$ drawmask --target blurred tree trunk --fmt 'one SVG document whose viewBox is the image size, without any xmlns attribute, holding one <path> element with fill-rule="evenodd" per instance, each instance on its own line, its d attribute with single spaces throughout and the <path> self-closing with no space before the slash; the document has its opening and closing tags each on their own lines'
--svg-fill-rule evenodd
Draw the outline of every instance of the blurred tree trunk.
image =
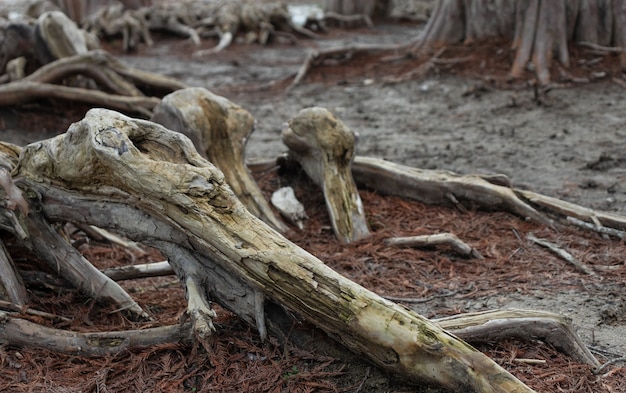
<svg viewBox="0 0 626 393">
<path fill-rule="evenodd" d="M 457 43 L 471 43 L 493 38 L 507 39 L 511 41 L 514 57 L 511 73 L 514 77 L 520 77 L 528 67 L 534 69 L 540 84 L 544 85 L 550 82 L 550 67 L 555 56 L 565 69 L 570 63 L 568 45 L 581 43 L 609 53 L 619 53 L 622 68 L 626 70 L 626 52 L 621 51 L 626 40 L 623 0 L 441 0 L 434 2 L 434 8 L 418 44 L 419 48 L 434 48 Z M 390 7 L 409 9 L 418 4 L 431 6 L 430 0 L 326 0 L 326 10 L 346 14 L 390 14 Z"/>
<path fill-rule="evenodd" d="M 374 13 L 376 8 L 379 3 L 386 3 L 386 1 L 376 0 L 326 0 L 325 5 L 325 9 L 328 11 L 336 12 L 341 14 L 348 15 L 360 14 L 371 15 Z"/>
<path fill-rule="evenodd" d="M 618 50 L 624 47 L 625 37 L 623 0 L 577 0 L 573 1 L 559 0 L 440 0 L 437 4 L 420 41 L 421 46 L 434 47 L 463 42 L 467 43 L 497 37 L 511 40 L 515 56 L 511 70 L 513 76 L 520 77 L 531 61 L 534 66 L 540 84 L 549 84 L 551 59 L 555 56 L 564 67 L 569 67 L 569 57 L 568 44 L 577 43 L 594 46 L 603 46 L 607 51 L 620 52 L 622 67 L 626 67 L 626 55 Z"/>
</svg>

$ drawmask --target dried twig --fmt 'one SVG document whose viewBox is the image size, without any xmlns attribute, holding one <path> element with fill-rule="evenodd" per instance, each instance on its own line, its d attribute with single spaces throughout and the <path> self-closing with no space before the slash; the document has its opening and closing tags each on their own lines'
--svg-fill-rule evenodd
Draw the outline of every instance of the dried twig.
<svg viewBox="0 0 626 393">
<path fill-rule="evenodd" d="M 547 241 L 547 240 L 536 238 L 533 234 L 528 234 L 527 239 L 532 242 L 544 247 L 569 263 L 578 269 L 586 274 L 590 275 L 595 276 L 596 274 L 592 269 L 577 259 L 569 253 L 561 248 L 555 244 Z"/>
<path fill-rule="evenodd" d="M 397 237 L 385 239 L 385 244 L 391 246 L 425 247 L 439 245 L 447 245 L 452 247 L 457 252 L 465 256 L 481 259 L 485 258 L 474 248 L 468 245 L 457 237 L 456 235 L 449 233 L 438 233 L 440 234 L 404 237 Z"/>
<path fill-rule="evenodd" d="M 59 320 L 70 323 L 71 319 L 53 314 L 42 311 L 29 308 L 24 308 L 10 302 L 5 301 L 0 299 L 0 307 L 5 309 L 17 312 L 22 312 L 31 315 L 38 316 L 50 319 L 54 319 Z"/>
<path fill-rule="evenodd" d="M 152 263 L 133 265 L 124 266 L 106 269 L 102 271 L 107 276 L 115 281 L 152 277 L 165 276 L 175 274 L 168 261 L 161 261 Z"/>
<path fill-rule="evenodd" d="M 622 47 L 609 47 L 585 41 L 578 42 L 578 46 L 586 47 L 594 50 L 612 53 L 620 53 L 624 52 L 624 48 Z"/>
<path fill-rule="evenodd" d="M 594 231 L 598 233 L 613 236 L 622 239 L 626 236 L 626 232 L 616 229 L 607 227 L 600 225 L 600 226 L 580 220 L 576 218 L 572 217 L 567 217 L 567 221 L 571 224 L 588 230 Z"/>
<path fill-rule="evenodd" d="M 383 52 L 391 52 L 409 49 L 410 44 L 403 44 L 401 45 L 356 45 L 345 47 L 326 49 L 328 50 L 320 51 L 314 50 L 310 52 L 299 70 L 290 86 L 286 89 L 289 91 L 299 84 L 314 66 L 321 64 L 326 60 L 333 58 L 346 60 L 350 59 L 359 54 L 375 54 Z"/>
</svg>

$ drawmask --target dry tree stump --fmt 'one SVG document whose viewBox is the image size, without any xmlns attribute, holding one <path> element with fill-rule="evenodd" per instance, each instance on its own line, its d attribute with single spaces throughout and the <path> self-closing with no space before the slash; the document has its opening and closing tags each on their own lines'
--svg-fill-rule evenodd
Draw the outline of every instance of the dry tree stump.
<svg viewBox="0 0 626 393">
<path fill-rule="evenodd" d="M 342 242 L 350 242 L 367 238 L 370 234 L 361 199 L 351 171 L 356 143 L 357 135 L 325 108 L 316 107 L 304 109 L 288 122 L 282 133 L 282 140 L 290 148 L 289 157 L 299 163 L 314 183 L 321 187 L 336 237 Z"/>
<path fill-rule="evenodd" d="M 532 391 L 496 364 L 458 338 L 519 333 L 520 327 L 594 366 L 599 365 L 563 317 L 547 313 L 507 310 L 431 321 L 370 291 L 341 276 L 250 213 L 232 191 L 220 170 L 200 155 L 187 137 L 153 122 L 131 118 L 106 109 L 92 109 L 81 122 L 73 124 L 67 133 L 23 148 L 0 142 L 0 195 L 5 202 L 0 208 L 0 228 L 12 232 L 18 241 L 40 252 L 41 257 L 56 266 L 66 278 L 83 271 L 89 261 L 72 257 L 72 248 L 51 226 L 58 221 L 93 225 L 125 234 L 128 238 L 160 249 L 186 289 L 189 325 L 149 332 L 162 335 L 163 340 L 174 340 L 194 334 L 201 340 L 214 331 L 211 301 L 215 301 L 257 328 L 261 337 L 284 334 L 284 322 L 293 322 L 292 312 L 314 324 L 351 351 L 364 355 L 380 367 L 417 383 L 429 382 L 458 391 L 501 392 Z M 553 226 L 572 215 L 582 220 L 612 227 L 626 227 L 626 218 L 605 214 L 509 187 L 505 179 L 498 177 L 461 176 L 445 171 L 424 171 L 379 160 L 358 157 L 352 162 L 352 149 L 334 142 L 314 154 L 331 156 L 338 144 L 356 180 L 378 190 L 435 203 L 461 204 L 466 199 L 490 208 L 499 207 Z M 29 325 L 26 339 L 18 330 L 21 325 L 0 314 L 0 336 L 23 344 L 42 335 L 54 335 L 51 346 L 93 356 L 124 349 L 131 345 L 150 345 L 153 335 L 141 342 L 136 332 L 79 336 L 53 331 L 43 331 Z M 340 122 L 319 107 L 307 113 L 322 116 L 298 116 L 288 124 L 305 152 L 317 145 L 302 143 L 312 136 L 341 126 Z M 93 287 L 115 289 L 107 282 L 96 285 L 96 278 L 82 275 L 84 283 L 74 278 L 75 285 L 95 297 L 99 295 L 125 305 L 125 292 L 107 294 L 89 292 Z M 228 109 L 229 103 L 201 92 L 201 97 L 223 103 L 214 108 Z M 14 297 L 19 298 L 21 284 L 16 277 L 8 281 L 17 288 Z M 82 343 L 92 340 L 94 346 L 81 350 Z M 300 133 L 303 120 L 311 136 Z M 545 210 L 541 214 L 530 205 L 537 203 Z M 136 314 L 142 316 L 142 309 L 131 309 Z M 195 111 L 183 111 L 190 118 Z M 228 115 L 217 118 L 227 122 Z M 11 265 L 9 258 L 0 263 Z"/>
<path fill-rule="evenodd" d="M 255 120 L 249 112 L 225 98 L 218 96 L 203 88 L 190 88 L 177 91 L 166 96 L 155 109 L 151 120 L 161 124 L 172 130 L 180 132 L 190 138 L 199 152 L 220 169 L 229 185 L 240 200 L 250 212 L 281 232 L 285 232 L 289 229 L 274 213 L 250 173 L 245 163 L 245 149 L 246 143 L 255 126 Z"/>
</svg>

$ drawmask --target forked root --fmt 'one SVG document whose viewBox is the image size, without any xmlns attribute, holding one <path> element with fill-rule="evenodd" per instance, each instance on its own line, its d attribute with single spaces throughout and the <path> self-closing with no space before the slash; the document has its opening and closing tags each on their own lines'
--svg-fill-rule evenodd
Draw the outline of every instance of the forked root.
<svg viewBox="0 0 626 393">
<path fill-rule="evenodd" d="M 202 287 L 198 280 L 192 276 L 188 276 L 185 280 L 186 292 L 188 301 L 187 312 L 192 321 L 194 333 L 201 338 L 207 337 L 211 334 L 216 331 L 212 321 L 217 315 L 206 300 L 206 296 L 203 294 Z"/>
</svg>

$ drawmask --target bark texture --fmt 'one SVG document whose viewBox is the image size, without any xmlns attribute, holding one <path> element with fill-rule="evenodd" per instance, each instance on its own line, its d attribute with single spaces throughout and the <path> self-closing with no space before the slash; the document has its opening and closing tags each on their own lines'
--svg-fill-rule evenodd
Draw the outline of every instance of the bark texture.
<svg viewBox="0 0 626 393">
<path fill-rule="evenodd" d="M 326 266 L 319 260 L 287 240 L 246 210 L 227 185 L 221 172 L 197 153 L 189 140 L 154 123 L 130 118 L 109 110 L 95 109 L 88 112 L 84 120 L 73 125 L 66 134 L 25 148 L 13 173 L 31 206 L 52 221 L 59 218 L 122 230 L 135 240 L 155 245 L 165 253 L 186 287 L 195 331 L 200 335 L 210 333 L 212 326 L 207 293 L 212 293 L 222 302 L 261 330 L 265 328 L 264 307 L 268 302 L 279 304 L 301 315 L 354 351 L 369 357 L 377 365 L 415 381 L 434 383 L 459 391 L 494 392 L 531 391 L 502 368 L 464 342 L 447 333 L 434 323 L 353 283 Z"/>
<path fill-rule="evenodd" d="M 550 66 L 555 56 L 564 68 L 569 66 L 568 44 L 587 43 L 597 45 L 623 48 L 626 35 L 624 20 L 623 0 L 578 0 L 574 1 L 556 0 L 443 0 L 438 2 L 419 42 L 420 47 L 437 47 L 462 42 L 468 43 L 493 38 L 503 38 L 511 40 L 515 53 L 511 74 L 516 77 L 521 76 L 531 62 L 535 70 L 538 81 L 542 84 L 550 83 Z M 623 51 L 620 55 L 622 67 L 626 67 L 626 56 Z"/>
</svg>

